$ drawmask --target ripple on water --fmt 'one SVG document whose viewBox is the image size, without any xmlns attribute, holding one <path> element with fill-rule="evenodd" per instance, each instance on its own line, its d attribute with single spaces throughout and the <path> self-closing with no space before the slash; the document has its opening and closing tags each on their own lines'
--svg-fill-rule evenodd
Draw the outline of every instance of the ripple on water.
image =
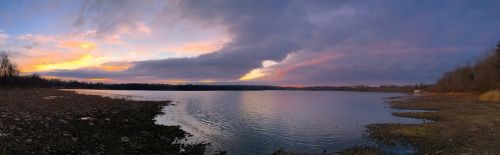
<svg viewBox="0 0 500 155">
<path fill-rule="evenodd" d="M 165 114 L 156 118 L 158 124 L 171 125 L 180 125 L 182 129 L 194 135 L 195 141 L 204 141 L 212 143 L 212 150 L 219 148 L 226 150 L 231 154 L 266 154 L 280 147 L 296 151 L 311 152 L 320 152 L 324 150 L 334 152 L 344 148 L 356 145 L 376 145 L 364 135 L 366 128 L 363 126 L 374 123 L 422 123 L 417 119 L 403 118 L 392 116 L 394 109 L 390 109 L 384 101 L 384 97 L 399 96 L 404 96 L 404 94 L 384 93 L 336 92 L 286 91 L 204 91 L 185 92 L 173 91 L 104 91 L 100 90 L 98 94 L 113 94 L 138 96 L 136 98 L 160 100 L 171 100 L 176 101 L 175 106 L 167 106 L 164 110 Z M 401 147 L 399 148 L 383 148 L 394 152 L 406 152 L 409 148 Z"/>
</svg>

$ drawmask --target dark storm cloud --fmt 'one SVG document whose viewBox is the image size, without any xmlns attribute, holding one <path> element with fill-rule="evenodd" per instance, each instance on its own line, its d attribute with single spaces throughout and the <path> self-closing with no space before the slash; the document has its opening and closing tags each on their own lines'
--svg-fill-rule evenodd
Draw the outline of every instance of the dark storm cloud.
<svg viewBox="0 0 500 155">
<path fill-rule="evenodd" d="M 463 64 L 472 63 L 471 59 L 477 58 L 476 53 L 466 51 L 476 51 L 479 49 L 462 49 L 452 53 L 447 52 L 427 53 L 422 52 L 420 53 L 416 52 L 399 54 L 389 53 L 363 53 L 346 55 L 317 64 L 302 66 L 292 70 L 287 71 L 285 75 L 276 79 L 277 74 L 289 67 L 304 61 L 312 60 L 321 58 L 321 56 L 301 56 L 294 60 L 273 67 L 279 72 L 270 73 L 262 82 L 271 81 L 271 83 L 294 85 L 341 85 L 364 84 L 370 85 L 385 84 L 405 84 L 428 83 L 432 83 L 443 73 L 451 68 L 456 67 L 458 61 Z"/>
<path fill-rule="evenodd" d="M 500 28 L 500 3 L 494 0 L 488 1 L 379 1 L 283 1 L 279 0 L 267 1 L 237 1 L 227 0 L 198 1 L 184 0 L 165 5 L 155 19 L 182 20 L 191 20 L 208 28 L 212 25 L 223 25 L 233 37 L 232 41 L 216 52 L 189 58 L 176 58 L 135 62 L 135 66 L 118 74 L 125 76 L 150 76 L 160 79 L 177 79 L 198 80 L 202 79 L 235 80 L 255 68 L 261 67 L 261 62 L 265 60 L 283 61 L 281 67 L 309 59 L 309 57 L 296 58 L 297 62 L 287 62 L 283 59 L 292 53 L 302 52 L 324 53 L 319 55 L 344 55 L 339 58 L 290 71 L 287 77 L 277 83 L 327 84 L 372 81 L 382 81 L 407 83 L 432 81 L 444 71 L 460 63 L 470 61 L 499 39 Z M 130 19 L 98 21 L 100 27 L 107 28 L 125 21 L 129 23 Z M 140 15 L 140 11 L 132 11 L 133 19 Z M 113 15 L 105 19 L 116 19 Z"/>
<path fill-rule="evenodd" d="M 251 69 L 261 67 L 262 60 L 282 60 L 289 53 L 301 49 L 302 40 L 310 36 L 310 31 L 307 15 L 302 8 L 296 8 L 295 4 L 289 1 L 179 1 L 180 18 L 188 18 L 203 24 L 221 24 L 225 26 L 234 37 L 232 42 L 228 44 L 220 50 L 216 52 L 202 55 L 194 58 L 184 58 L 146 61 L 136 63 L 136 66 L 127 71 L 132 73 L 147 71 L 161 78 L 204 79 L 211 79 L 234 80 L 243 75 Z"/>
</svg>

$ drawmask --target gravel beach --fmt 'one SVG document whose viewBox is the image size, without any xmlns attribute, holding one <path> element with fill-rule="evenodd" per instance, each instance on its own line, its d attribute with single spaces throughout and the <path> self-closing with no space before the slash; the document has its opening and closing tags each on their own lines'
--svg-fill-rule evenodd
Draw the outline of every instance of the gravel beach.
<svg viewBox="0 0 500 155">
<path fill-rule="evenodd" d="M 178 141 L 190 135 L 183 131 L 177 126 L 166 126 L 156 125 L 153 118 L 161 112 L 162 107 L 168 105 L 169 101 L 158 102 L 144 101 L 132 101 L 121 99 L 114 99 L 98 96 L 77 94 L 73 92 L 54 89 L 0 89 L 0 154 L 202 154 L 207 144 L 179 144 Z"/>
</svg>

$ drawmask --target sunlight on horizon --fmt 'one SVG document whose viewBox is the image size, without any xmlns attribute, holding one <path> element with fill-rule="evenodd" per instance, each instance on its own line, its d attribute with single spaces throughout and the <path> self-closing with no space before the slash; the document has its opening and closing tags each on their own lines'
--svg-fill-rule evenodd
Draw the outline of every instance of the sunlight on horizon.
<svg viewBox="0 0 500 155">
<path fill-rule="evenodd" d="M 87 81 L 103 78 L 126 82 L 146 81 L 156 83 L 167 81 L 181 81 L 185 83 L 197 83 L 205 81 L 209 83 L 260 84 L 287 85 L 322 85 L 363 84 L 367 85 L 433 83 L 442 73 L 483 54 L 484 48 L 495 44 L 500 31 L 492 28 L 500 26 L 500 22 L 495 17 L 496 9 L 488 1 L 471 4 L 457 3 L 457 8 L 436 1 L 434 7 L 417 3 L 410 5 L 389 2 L 365 3 L 326 1 L 279 1 L 239 3 L 214 3 L 210 1 L 195 3 L 187 1 L 126 1 L 118 5 L 111 1 L 77 1 L 32 2 L 28 1 L 18 2 L 0 1 L 0 50 L 8 52 L 23 74 L 40 74 L 44 76 Z"/>
</svg>

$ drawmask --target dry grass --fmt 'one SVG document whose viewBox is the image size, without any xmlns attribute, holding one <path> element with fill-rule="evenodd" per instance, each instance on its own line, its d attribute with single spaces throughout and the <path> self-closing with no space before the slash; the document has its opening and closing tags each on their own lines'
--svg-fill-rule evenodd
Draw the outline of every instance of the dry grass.
<svg viewBox="0 0 500 155">
<path fill-rule="evenodd" d="M 436 122 L 412 125 L 398 124 L 377 124 L 369 126 L 371 137 L 384 143 L 389 144 L 405 142 L 416 146 L 419 150 L 418 154 L 500 154 L 500 123 L 500 104 L 496 103 L 489 103 L 478 100 L 478 96 L 467 94 L 454 95 L 444 94 L 435 94 L 431 95 L 426 95 L 418 97 L 414 97 L 404 100 L 392 102 L 393 108 L 410 109 L 419 109 L 438 110 L 434 112 L 420 112 L 396 113 L 397 116 L 428 119 L 436 120 Z"/>
<path fill-rule="evenodd" d="M 489 91 L 481 95 L 480 95 L 479 99 L 482 101 L 493 102 L 500 102 L 500 90 L 491 90 L 493 91 Z"/>
</svg>

